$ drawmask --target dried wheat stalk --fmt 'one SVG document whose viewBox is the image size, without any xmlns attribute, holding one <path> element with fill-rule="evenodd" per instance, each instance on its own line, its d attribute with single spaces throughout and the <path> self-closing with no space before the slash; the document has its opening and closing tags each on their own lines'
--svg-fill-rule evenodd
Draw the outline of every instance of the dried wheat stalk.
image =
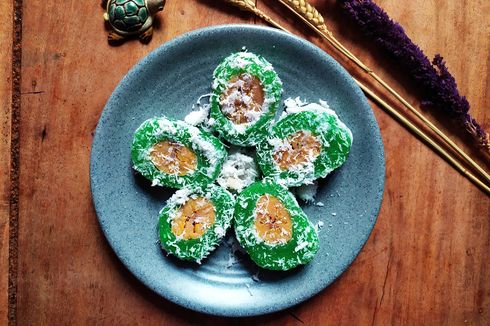
<svg viewBox="0 0 490 326">
<path fill-rule="evenodd" d="M 438 128 L 419 111 L 414 107 L 387 83 L 375 73 L 338 41 L 328 29 L 321 14 L 317 11 L 315 7 L 310 4 L 305 0 L 276 0 L 284 5 L 300 18 L 322 37 L 343 54 L 355 63 L 375 80 L 391 94 L 402 104 L 415 115 L 428 127 L 433 131 L 452 149 L 465 161 L 483 176 L 488 184 L 490 182 L 490 175 L 481 167 L 455 143 Z"/>
<path fill-rule="evenodd" d="M 302 0 L 291 1 L 289 0 L 278 0 L 289 8 L 300 17 L 314 30 L 333 45 L 339 51 L 353 61 L 366 72 L 370 74 L 375 79 L 406 106 L 415 112 L 418 117 L 423 121 L 464 158 L 464 160 L 474 168 L 489 182 L 490 176 L 454 143 L 413 107 L 380 78 L 367 67 L 338 41 L 334 38 L 331 32 L 327 28 L 322 17 L 312 5 L 306 6 L 306 1 Z M 366 86 L 354 79 L 359 86 L 366 92 L 382 107 L 392 114 L 409 129 L 414 132 L 427 142 L 440 155 L 446 159 L 461 173 L 485 190 L 487 194 L 490 194 L 490 189 L 487 185 L 464 168 L 455 158 L 436 143 L 424 132 L 414 125 L 401 114 L 381 99 L 371 90 Z M 254 2 L 250 0 L 224 0 L 227 2 L 241 9 L 252 13 L 263 19 L 272 25 L 286 32 L 290 32 L 256 7 Z M 296 10 L 284 1 L 293 2 L 304 2 L 304 5 Z M 308 15 L 317 18 L 310 22 Z"/>
</svg>

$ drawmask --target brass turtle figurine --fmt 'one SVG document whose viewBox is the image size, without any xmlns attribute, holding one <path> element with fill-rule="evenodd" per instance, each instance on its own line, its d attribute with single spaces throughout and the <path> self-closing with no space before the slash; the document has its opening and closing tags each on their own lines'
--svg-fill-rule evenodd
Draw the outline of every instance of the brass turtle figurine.
<svg viewBox="0 0 490 326">
<path fill-rule="evenodd" d="M 140 40 L 146 43 L 151 39 L 153 32 L 153 18 L 158 12 L 163 10 L 166 0 L 105 0 L 106 4 L 106 12 L 104 16 L 105 21 L 107 21 L 113 30 L 109 32 L 108 38 L 109 42 L 118 42 L 130 36 L 139 35 Z"/>
</svg>

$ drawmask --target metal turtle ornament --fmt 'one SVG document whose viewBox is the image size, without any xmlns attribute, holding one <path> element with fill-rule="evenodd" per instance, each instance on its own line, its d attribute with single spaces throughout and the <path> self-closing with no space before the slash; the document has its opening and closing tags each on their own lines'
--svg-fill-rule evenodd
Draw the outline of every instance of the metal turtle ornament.
<svg viewBox="0 0 490 326">
<path fill-rule="evenodd" d="M 104 18 L 113 30 L 109 32 L 108 38 L 109 42 L 117 42 L 131 36 L 139 35 L 140 40 L 146 43 L 151 39 L 153 32 L 153 18 L 158 12 L 163 10 L 166 0 L 106 0 L 106 13 L 104 14 Z"/>
</svg>

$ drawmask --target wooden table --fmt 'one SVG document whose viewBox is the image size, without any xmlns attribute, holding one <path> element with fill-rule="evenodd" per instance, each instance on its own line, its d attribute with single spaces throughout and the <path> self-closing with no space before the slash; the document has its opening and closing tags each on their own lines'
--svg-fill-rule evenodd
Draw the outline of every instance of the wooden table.
<svg viewBox="0 0 490 326">
<path fill-rule="evenodd" d="M 102 18 L 103 10 L 97 1 L 14 0 L 0 2 L 3 18 L 0 35 L 0 128 L 2 135 L 0 146 L 0 324 L 15 320 L 20 325 L 65 324 L 135 325 L 226 324 L 231 320 L 197 314 L 165 301 L 144 287 L 124 268 L 107 244 L 98 225 L 89 190 L 89 155 L 94 129 L 108 97 L 129 68 L 157 46 L 185 32 L 210 25 L 233 23 L 263 24 L 257 19 L 228 7 L 219 0 L 169 1 L 159 19 L 152 42 L 148 46 L 132 41 L 118 47 L 108 46 Z M 387 176 L 383 204 L 375 229 L 357 260 L 340 279 L 312 299 L 289 310 L 261 317 L 232 321 L 238 324 L 384 325 L 389 324 L 437 325 L 448 324 L 490 324 L 490 199 L 383 111 L 372 105 L 382 132 L 386 152 Z M 397 1 L 377 0 L 429 56 L 441 52 L 472 106 L 472 114 L 490 130 L 490 3 L 486 0 L 462 1 L 430 0 Z M 418 94 L 414 87 L 382 53 L 370 45 L 342 15 L 334 0 L 316 0 L 316 4 L 337 36 L 376 71 L 393 84 L 414 104 L 418 105 Z M 332 49 L 315 37 L 272 0 L 260 1 L 257 5 L 298 33 L 332 53 Z M 471 153 L 476 156 L 465 136 L 451 128 L 451 134 Z M 334 54 L 356 77 L 363 74 Z"/>
</svg>

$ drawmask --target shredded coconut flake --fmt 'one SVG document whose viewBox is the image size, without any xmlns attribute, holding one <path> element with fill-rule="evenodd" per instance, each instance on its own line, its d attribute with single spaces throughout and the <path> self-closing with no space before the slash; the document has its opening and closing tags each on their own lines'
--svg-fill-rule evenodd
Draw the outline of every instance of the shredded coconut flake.
<svg viewBox="0 0 490 326">
<path fill-rule="evenodd" d="M 258 176 L 258 170 L 253 158 L 241 153 L 236 153 L 229 156 L 223 165 L 221 173 L 217 180 L 218 184 L 227 189 L 232 191 L 241 192 L 246 187 L 255 181 Z"/>
<path fill-rule="evenodd" d="M 296 193 L 299 198 L 307 203 L 313 203 L 318 190 L 318 181 L 314 181 L 310 184 L 306 184 L 296 188 Z"/>
<path fill-rule="evenodd" d="M 184 119 L 185 122 L 193 126 L 204 125 L 208 124 L 207 118 L 208 118 L 210 108 L 210 104 L 208 103 L 201 103 L 202 98 L 208 98 L 213 95 L 211 94 L 205 94 L 200 96 L 193 107 L 194 110 L 189 113 Z"/>
<path fill-rule="evenodd" d="M 201 109 L 197 111 L 191 111 L 184 119 L 185 122 L 191 125 L 196 126 L 204 123 L 207 117 L 208 113 L 209 112 L 203 109 Z"/>
<path fill-rule="evenodd" d="M 189 196 L 191 192 L 191 190 L 187 188 L 182 188 L 184 189 L 177 190 L 174 194 L 169 200 L 170 201 L 174 202 L 178 205 L 181 205 L 185 203 L 189 198 Z"/>
<path fill-rule="evenodd" d="M 309 243 L 307 241 L 303 241 L 305 242 L 302 242 L 295 247 L 294 251 L 297 252 L 301 250 L 306 247 Z"/>
<path fill-rule="evenodd" d="M 216 226 L 214 230 L 217 236 L 220 237 L 224 236 L 226 232 L 224 228 L 218 225 L 219 226 Z"/>
<path fill-rule="evenodd" d="M 332 115 L 337 116 L 335 112 L 329 108 L 329 106 L 326 101 L 320 99 L 319 103 L 310 103 L 303 101 L 298 97 L 294 98 L 289 98 L 285 100 L 285 110 L 286 114 L 290 114 L 305 111 L 318 112 L 316 113 L 324 112 Z"/>
<path fill-rule="evenodd" d="M 250 296 L 254 296 L 253 295 L 250 289 L 250 285 L 249 284 L 245 284 L 248 292 L 249 292 Z"/>
<path fill-rule="evenodd" d="M 317 233 L 323 228 L 324 224 L 324 222 L 322 221 L 318 221 L 316 225 L 315 224 L 315 228 L 317 232 Z"/>
<path fill-rule="evenodd" d="M 259 276 L 260 270 L 257 270 L 257 272 L 251 276 L 252 280 L 255 282 L 260 282 L 260 280 Z"/>
</svg>

